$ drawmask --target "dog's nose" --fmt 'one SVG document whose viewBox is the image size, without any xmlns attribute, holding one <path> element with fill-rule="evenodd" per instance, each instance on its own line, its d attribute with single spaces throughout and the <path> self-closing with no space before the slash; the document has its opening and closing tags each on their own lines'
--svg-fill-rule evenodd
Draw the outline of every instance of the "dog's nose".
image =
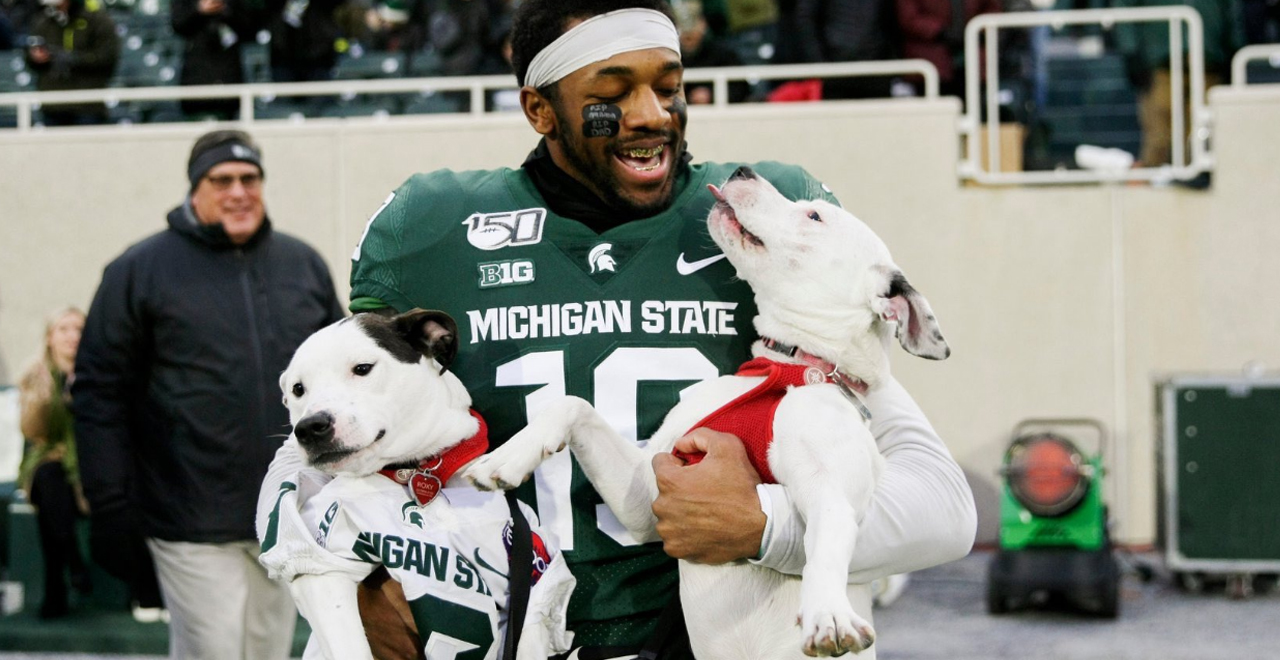
<svg viewBox="0 0 1280 660">
<path fill-rule="evenodd" d="M 748 180 L 757 178 L 757 176 L 751 168 L 747 166 L 739 166 L 728 179 L 730 180 L 736 180 L 741 179 Z"/>
<path fill-rule="evenodd" d="M 304 418 L 295 425 L 294 435 L 303 446 L 328 442 L 334 438 L 334 430 L 333 417 L 327 413 L 315 413 Z"/>
</svg>

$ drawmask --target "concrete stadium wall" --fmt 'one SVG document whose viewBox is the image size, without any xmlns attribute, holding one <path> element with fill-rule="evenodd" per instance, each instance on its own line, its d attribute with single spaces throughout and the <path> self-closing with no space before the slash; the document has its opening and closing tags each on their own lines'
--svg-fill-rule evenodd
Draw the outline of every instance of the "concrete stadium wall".
<svg viewBox="0 0 1280 660">
<path fill-rule="evenodd" d="M 1148 543 L 1155 536 L 1154 381 L 1176 371 L 1235 373 L 1249 359 L 1280 366 L 1280 295 L 1270 283 L 1280 282 L 1280 206 L 1268 193 L 1280 179 L 1280 91 L 1217 90 L 1212 94 L 1218 166 L 1210 192 L 1123 185 L 1007 188 L 964 187 L 957 182 L 956 101 L 903 100 L 692 110 L 690 149 L 698 160 L 778 160 L 802 164 L 831 187 L 845 205 L 879 231 L 912 281 L 930 300 L 953 348 L 953 358 L 938 364 L 895 355 L 895 370 L 922 405 L 970 476 L 981 511 L 980 541 L 992 541 L 997 527 L 998 465 L 1015 423 L 1028 417 L 1090 417 L 1102 421 L 1110 433 L 1107 489 L 1121 542 Z M 12 380 L 38 348 L 44 315 L 65 303 L 87 306 L 104 265 L 129 244 L 163 227 L 163 215 L 185 192 L 185 159 L 191 142 L 208 126 L 72 130 L 0 136 L 0 384 Z M 518 164 L 536 141 L 520 116 L 343 122 L 267 123 L 252 128 L 266 149 L 268 210 L 278 227 L 306 238 L 326 256 L 345 295 L 349 255 L 369 215 L 409 173 L 444 167 L 466 169 Z"/>
</svg>

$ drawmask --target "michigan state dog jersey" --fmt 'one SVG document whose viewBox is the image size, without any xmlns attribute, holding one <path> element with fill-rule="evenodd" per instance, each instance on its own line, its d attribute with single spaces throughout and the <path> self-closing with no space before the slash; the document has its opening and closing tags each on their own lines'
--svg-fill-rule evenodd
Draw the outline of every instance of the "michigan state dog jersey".
<svg viewBox="0 0 1280 660">
<path fill-rule="evenodd" d="M 416 175 L 391 194 L 371 219 L 353 256 L 351 310 L 431 308 L 446 311 L 458 321 L 460 351 L 451 368 L 470 390 L 474 407 L 486 418 L 494 445 L 507 439 L 550 402 L 569 394 L 587 399 L 625 437 L 644 440 L 654 432 L 683 389 L 696 382 L 731 372 L 749 357 L 755 310 L 750 291 L 710 238 L 705 221 L 714 202 L 706 184 L 721 185 L 738 166 L 727 164 L 698 164 L 682 175 L 670 209 L 650 218 L 628 222 L 599 234 L 577 221 L 554 215 L 523 171 L 507 169 L 465 172 L 442 171 Z M 555 533 L 578 583 L 568 610 L 576 645 L 628 645 L 643 642 L 676 589 L 676 566 L 658 544 L 637 545 L 604 504 L 566 451 L 545 462 L 518 494 L 536 507 L 545 528 Z M 751 166 L 791 199 L 835 198 L 801 168 L 768 162 Z"/>
<path fill-rule="evenodd" d="M 316 542 L 333 556 L 325 559 L 330 572 L 341 572 L 359 581 L 381 565 L 401 584 L 428 657 L 458 660 L 494 660 L 499 657 L 507 617 L 508 555 L 511 544 L 510 510 L 504 498 L 469 488 L 445 488 L 436 500 L 420 506 L 402 485 L 378 474 L 357 478 L 339 476 L 304 501 L 299 516 L 316 535 Z M 533 535 L 533 577 L 537 585 L 529 596 L 529 610 L 541 623 L 554 618 L 552 639 L 563 642 L 563 611 L 558 611 L 564 591 L 573 587 L 571 576 L 551 539 L 543 540 L 535 514 L 525 510 Z"/>
</svg>

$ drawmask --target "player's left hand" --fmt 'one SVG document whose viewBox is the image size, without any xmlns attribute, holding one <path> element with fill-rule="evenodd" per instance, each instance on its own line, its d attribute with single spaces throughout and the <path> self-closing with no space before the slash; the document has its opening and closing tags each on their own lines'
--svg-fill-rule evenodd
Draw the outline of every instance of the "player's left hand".
<svg viewBox="0 0 1280 660">
<path fill-rule="evenodd" d="M 706 455 L 699 463 L 687 465 L 680 458 L 668 453 L 658 454 L 651 460 L 660 494 L 651 507 L 658 520 L 656 530 L 663 539 L 665 552 L 671 556 L 700 563 L 718 564 L 757 556 L 766 522 L 755 487 L 762 481 L 749 461 L 741 441 L 734 435 L 701 428 L 678 440 L 674 448 L 685 453 L 702 453 Z"/>
</svg>

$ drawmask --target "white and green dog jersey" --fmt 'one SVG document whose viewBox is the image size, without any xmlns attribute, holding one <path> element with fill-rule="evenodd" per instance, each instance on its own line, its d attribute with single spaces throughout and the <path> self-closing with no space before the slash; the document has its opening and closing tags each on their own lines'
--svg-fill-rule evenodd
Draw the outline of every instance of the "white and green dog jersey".
<svg viewBox="0 0 1280 660">
<path fill-rule="evenodd" d="M 298 553 L 298 543 L 277 543 L 273 530 L 267 533 L 262 562 L 275 577 L 288 579 L 297 574 L 337 573 L 359 581 L 382 565 L 403 588 L 429 660 L 494 660 L 500 656 L 507 616 L 508 556 L 511 540 L 510 510 L 503 496 L 463 487 L 445 488 L 428 504 L 420 506 L 402 485 L 378 474 L 357 478 L 341 476 L 324 483 L 324 476 L 307 470 L 282 486 L 272 520 L 274 529 L 304 528 L 314 533 L 312 552 Z M 545 627 L 554 650 L 567 650 L 572 635 L 565 630 L 565 610 L 575 582 L 553 538 L 538 527 L 538 518 L 531 508 L 521 505 L 533 534 L 533 579 L 525 631 L 531 624 Z M 300 516 L 293 524 L 279 524 L 279 516 Z M 306 657 L 315 654 L 311 644 Z"/>
</svg>

